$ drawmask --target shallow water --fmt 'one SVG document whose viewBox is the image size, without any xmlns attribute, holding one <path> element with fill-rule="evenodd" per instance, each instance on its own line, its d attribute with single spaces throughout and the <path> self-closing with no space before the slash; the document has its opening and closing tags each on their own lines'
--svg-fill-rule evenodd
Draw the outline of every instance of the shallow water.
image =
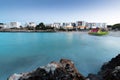
<svg viewBox="0 0 120 80">
<path fill-rule="evenodd" d="M 88 73 L 97 73 L 100 69 L 101 65 L 105 62 L 109 61 L 112 57 L 115 57 L 119 52 L 120 54 L 120 37 L 115 37 L 110 35 L 104 36 L 93 36 L 86 34 L 88 33 L 74 32 L 60 32 L 58 33 L 0 33 L 0 80 L 6 80 L 11 74 L 15 73 L 19 73 L 24 72 L 31 71 L 40 66 L 46 65 L 47 64 L 52 61 L 58 61 L 62 58 L 65 58 L 73 60 L 73 61 L 80 72 L 85 76 L 87 76 Z"/>
</svg>

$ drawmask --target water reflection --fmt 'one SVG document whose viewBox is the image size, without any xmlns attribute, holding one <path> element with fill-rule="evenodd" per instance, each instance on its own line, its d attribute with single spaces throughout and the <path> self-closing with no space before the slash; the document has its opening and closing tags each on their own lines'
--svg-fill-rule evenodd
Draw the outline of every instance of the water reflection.
<svg viewBox="0 0 120 80">
<path fill-rule="evenodd" d="M 69 32 L 67 33 L 66 34 L 67 37 L 66 37 L 69 43 L 72 43 L 73 39 L 74 33 Z"/>
</svg>

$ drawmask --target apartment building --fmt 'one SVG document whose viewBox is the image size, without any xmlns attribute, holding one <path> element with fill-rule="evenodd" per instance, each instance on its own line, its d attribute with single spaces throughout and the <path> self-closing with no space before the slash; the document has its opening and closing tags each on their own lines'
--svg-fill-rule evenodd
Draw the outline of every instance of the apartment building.
<svg viewBox="0 0 120 80">
<path fill-rule="evenodd" d="M 95 23 L 88 23 L 88 27 L 91 28 L 107 28 L 107 24 L 105 23 L 97 23 L 93 22 Z"/>
<path fill-rule="evenodd" d="M 21 24 L 20 22 L 10 22 L 9 27 L 10 28 L 20 28 Z"/>
</svg>

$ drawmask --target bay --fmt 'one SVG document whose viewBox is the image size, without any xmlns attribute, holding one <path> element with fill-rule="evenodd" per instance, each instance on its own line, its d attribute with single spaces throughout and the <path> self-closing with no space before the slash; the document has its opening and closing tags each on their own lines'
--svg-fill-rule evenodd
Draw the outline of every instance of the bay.
<svg viewBox="0 0 120 80">
<path fill-rule="evenodd" d="M 93 36 L 89 35 L 85 32 L 58 32 L 56 33 L 0 33 L 0 80 L 7 80 L 8 77 L 14 73 L 18 73 L 31 71 L 40 66 L 46 65 L 47 64 L 52 61 L 58 61 L 62 58 L 64 58 L 72 60 L 79 71 L 81 73 L 85 76 L 87 76 L 89 72 L 90 73 L 97 73 L 100 69 L 104 62 L 106 62 L 120 53 L 120 37 L 117 37 L 110 34 L 111 35 L 101 36 Z"/>
</svg>

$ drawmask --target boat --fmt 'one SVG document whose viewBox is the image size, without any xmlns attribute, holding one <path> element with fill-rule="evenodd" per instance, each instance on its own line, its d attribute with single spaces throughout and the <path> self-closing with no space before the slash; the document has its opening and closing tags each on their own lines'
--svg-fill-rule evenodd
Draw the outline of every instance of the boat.
<svg viewBox="0 0 120 80">
<path fill-rule="evenodd" d="M 93 35 L 100 36 L 109 34 L 108 33 L 108 31 L 103 29 L 97 28 L 93 29 L 91 29 L 88 33 L 88 34 Z"/>
</svg>

